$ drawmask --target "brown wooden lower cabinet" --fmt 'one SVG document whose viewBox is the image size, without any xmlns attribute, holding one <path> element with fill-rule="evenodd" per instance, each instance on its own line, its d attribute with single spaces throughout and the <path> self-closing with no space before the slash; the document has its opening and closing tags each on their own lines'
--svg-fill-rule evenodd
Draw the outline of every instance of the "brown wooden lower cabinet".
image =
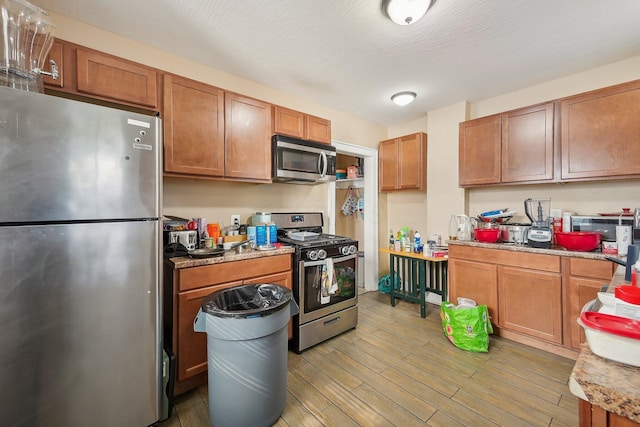
<svg viewBox="0 0 640 427">
<path fill-rule="evenodd" d="M 171 286 L 173 290 L 173 319 L 169 322 L 172 329 L 172 350 L 176 357 L 176 381 L 174 394 L 179 394 L 205 383 L 207 375 L 207 334 L 193 331 L 193 323 L 204 298 L 216 291 L 237 285 L 267 283 L 282 285 L 290 289 L 292 285 L 291 254 L 285 254 L 261 258 L 221 263 L 212 265 L 171 270 L 171 277 L 164 279 L 172 281 L 164 286 Z M 292 326 L 290 322 L 289 327 L 289 339 L 292 335 Z M 164 325 L 169 326 L 166 320 Z"/>
<path fill-rule="evenodd" d="M 580 427 L 636 427 L 640 426 L 640 423 L 635 422 L 627 418 L 605 410 L 604 409 L 581 399 L 579 399 L 579 423 Z"/>
<path fill-rule="evenodd" d="M 563 279 L 567 284 L 567 308 L 568 318 L 566 324 L 570 337 L 570 347 L 579 351 L 580 344 L 586 341 L 586 339 L 583 329 L 577 324 L 576 320 L 580 315 L 582 309 L 588 302 L 597 298 L 597 294 L 605 284 L 608 285 L 612 277 L 615 270 L 615 265 L 608 261 L 594 260 L 567 257 L 563 259 Z"/>
<path fill-rule="evenodd" d="M 495 265 L 482 262 L 454 259 L 449 255 L 448 267 L 449 279 L 449 283 L 455 283 L 454 287 L 449 286 L 449 298 L 452 303 L 457 304 L 457 298 L 461 297 L 473 299 L 480 304 L 486 304 L 492 324 L 499 324 L 497 273 L 497 268 Z M 449 248 L 455 252 L 454 246 Z"/>
<path fill-rule="evenodd" d="M 460 245 L 449 245 L 449 300 L 455 304 L 458 297 L 472 298 L 480 304 L 487 305 L 492 323 L 497 327 L 496 334 L 567 357 L 575 357 L 585 336 L 576 321 L 582 308 L 589 301 L 595 299 L 602 285 L 609 283 L 615 270 L 615 265 L 609 261 L 524 252 Z"/>
<path fill-rule="evenodd" d="M 562 344 L 562 308 L 561 275 L 555 272 L 547 272 L 515 267 L 498 266 L 498 287 L 500 320 L 498 326 L 558 344 Z"/>
</svg>

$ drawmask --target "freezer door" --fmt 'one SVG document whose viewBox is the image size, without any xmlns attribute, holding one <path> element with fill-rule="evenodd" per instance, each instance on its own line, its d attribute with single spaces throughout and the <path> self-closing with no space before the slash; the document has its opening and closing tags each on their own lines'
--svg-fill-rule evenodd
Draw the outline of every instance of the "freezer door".
<svg viewBox="0 0 640 427">
<path fill-rule="evenodd" d="M 158 221 L 118 222 L 119 223 L 0 227 L 0 324 L 3 328 L 0 337 L 0 422 L 1 426 L 147 426 L 159 420 L 161 352 L 159 334 L 159 270 Z"/>
<path fill-rule="evenodd" d="M 158 218 L 160 210 L 159 193 L 161 173 L 159 131 L 160 122 L 158 118 L 51 96 L 0 87 L 0 213 L 0 223 L 63 221 L 124 218 Z"/>
</svg>

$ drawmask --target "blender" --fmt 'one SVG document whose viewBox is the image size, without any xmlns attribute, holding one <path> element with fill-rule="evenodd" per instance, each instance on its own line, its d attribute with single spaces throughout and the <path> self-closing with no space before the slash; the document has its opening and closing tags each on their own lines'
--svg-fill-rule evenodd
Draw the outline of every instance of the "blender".
<svg viewBox="0 0 640 427">
<path fill-rule="evenodd" d="M 527 244 L 532 247 L 539 248 L 543 248 L 547 249 L 551 247 L 552 234 L 550 210 L 551 199 L 537 199 L 528 198 L 524 202 L 525 213 L 532 223 L 527 236 Z"/>
</svg>

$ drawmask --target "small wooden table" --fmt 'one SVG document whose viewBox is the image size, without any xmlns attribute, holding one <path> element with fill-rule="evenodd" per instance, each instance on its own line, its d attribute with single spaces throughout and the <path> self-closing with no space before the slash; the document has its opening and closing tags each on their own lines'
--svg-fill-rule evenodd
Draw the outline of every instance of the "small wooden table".
<svg viewBox="0 0 640 427">
<path fill-rule="evenodd" d="M 390 254 L 390 276 L 391 280 L 390 297 L 391 306 L 395 306 L 395 299 L 398 298 L 420 304 L 422 318 L 426 318 L 426 309 L 425 298 L 427 292 L 432 292 L 441 296 L 444 302 L 447 298 L 448 257 L 427 257 L 420 253 L 406 252 L 400 252 L 386 248 L 380 248 L 378 252 Z"/>
</svg>

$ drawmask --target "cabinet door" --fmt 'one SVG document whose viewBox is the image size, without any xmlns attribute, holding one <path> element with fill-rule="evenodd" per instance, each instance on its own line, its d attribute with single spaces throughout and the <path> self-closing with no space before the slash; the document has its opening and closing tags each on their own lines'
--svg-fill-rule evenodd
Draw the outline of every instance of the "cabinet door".
<svg viewBox="0 0 640 427">
<path fill-rule="evenodd" d="M 501 115 L 495 115 L 460 123 L 459 128 L 459 186 L 469 186 L 487 184 L 497 184 L 501 182 Z"/>
<path fill-rule="evenodd" d="M 292 273 L 289 269 L 289 271 L 280 273 L 272 274 L 251 279 L 244 282 L 246 284 L 259 284 L 263 283 L 274 284 L 280 285 L 289 289 L 292 289 Z M 292 320 L 290 320 L 288 327 L 288 337 L 290 340 L 293 336 Z"/>
<path fill-rule="evenodd" d="M 560 274 L 512 267 L 498 266 L 498 286 L 500 298 L 500 326 L 512 330 L 559 344 L 562 344 L 562 280 Z"/>
<path fill-rule="evenodd" d="M 273 133 L 295 137 L 303 139 L 305 135 L 305 118 L 303 113 L 301 112 L 274 105 L 272 108 L 273 120 Z"/>
<path fill-rule="evenodd" d="M 82 93 L 99 96 L 119 101 L 123 101 L 154 109 L 158 109 L 157 82 L 157 71 L 129 61 L 99 52 L 77 48 L 77 90 Z"/>
<path fill-rule="evenodd" d="M 51 87 L 60 88 L 64 87 L 64 70 L 63 47 L 63 43 L 59 40 L 55 40 L 53 43 L 50 51 L 43 67 L 44 71 L 51 72 L 51 66 L 49 62 L 51 60 L 53 60 L 58 68 L 58 72 L 59 74 L 58 78 L 54 80 L 51 76 L 43 75 L 43 84 Z"/>
<path fill-rule="evenodd" d="M 207 371 L 207 333 L 194 332 L 193 327 L 193 323 L 204 298 L 213 292 L 225 288 L 242 284 L 242 282 L 231 282 L 220 285 L 212 286 L 191 291 L 183 292 L 178 294 L 178 328 L 176 357 L 177 361 L 177 380 L 182 381 L 200 373 Z"/>
<path fill-rule="evenodd" d="M 379 191 L 390 191 L 398 188 L 398 180 L 397 167 L 399 159 L 398 154 L 398 143 L 396 139 L 379 142 Z"/>
<path fill-rule="evenodd" d="M 399 179 L 399 189 L 407 189 L 424 190 L 426 187 L 426 163 L 427 147 L 426 134 L 422 133 L 416 133 L 399 138 L 398 146 L 399 154 L 399 159 L 397 167 Z"/>
<path fill-rule="evenodd" d="M 264 102 L 233 93 L 225 92 L 225 177 L 264 180 L 271 180 L 271 105 Z"/>
<path fill-rule="evenodd" d="M 627 175 L 640 175 L 640 145 L 637 140 L 640 132 L 640 81 L 632 82 L 582 94 L 564 99 L 560 102 L 561 116 L 562 179 L 605 177 L 621 177 Z"/>
<path fill-rule="evenodd" d="M 313 141 L 322 143 L 331 144 L 331 123 L 329 120 L 314 116 L 308 115 L 304 115 L 305 125 L 305 139 Z"/>
<path fill-rule="evenodd" d="M 449 259 L 448 263 L 449 283 L 449 294 L 451 302 L 457 303 L 457 297 L 469 298 L 475 300 L 479 305 L 484 304 L 487 306 L 492 323 L 496 325 L 500 323 L 498 300 L 497 269 L 495 265 L 471 261 L 453 259 Z"/>
<path fill-rule="evenodd" d="M 568 293 L 569 304 L 568 315 L 569 317 L 568 322 L 570 330 L 571 343 L 571 347 L 575 349 L 580 349 L 580 344 L 587 341 L 582 327 L 577 324 L 577 320 L 580 316 L 580 313 L 585 304 L 597 298 L 597 294 L 605 283 L 603 280 L 593 279 L 578 277 L 569 277 Z"/>
<path fill-rule="evenodd" d="M 163 117 L 164 139 L 164 163 L 166 172 L 205 176 L 214 176 L 223 177 L 224 170 L 224 90 L 206 84 L 176 76 L 165 74 L 163 83 L 164 102 Z"/>
<path fill-rule="evenodd" d="M 583 329 L 576 323 L 581 311 L 585 304 L 597 298 L 597 294 L 603 286 L 609 284 L 615 271 L 616 265 L 609 261 L 584 259 L 580 258 L 569 258 L 565 264 L 568 268 L 567 304 L 565 310 L 567 318 L 566 324 L 569 330 L 570 346 L 575 349 L 580 349 L 580 344 L 586 341 Z"/>
<path fill-rule="evenodd" d="M 514 182 L 539 181 L 552 180 L 554 176 L 554 104 L 549 103 L 505 113 L 502 119 L 502 143 L 501 147 L 502 167 L 501 183 Z"/>
</svg>

